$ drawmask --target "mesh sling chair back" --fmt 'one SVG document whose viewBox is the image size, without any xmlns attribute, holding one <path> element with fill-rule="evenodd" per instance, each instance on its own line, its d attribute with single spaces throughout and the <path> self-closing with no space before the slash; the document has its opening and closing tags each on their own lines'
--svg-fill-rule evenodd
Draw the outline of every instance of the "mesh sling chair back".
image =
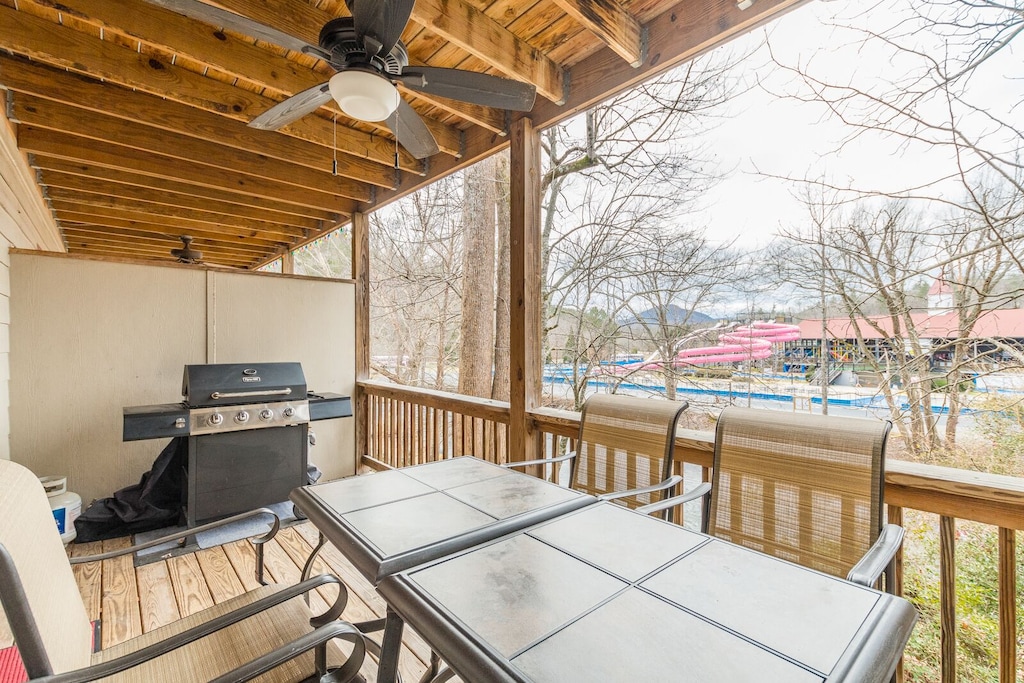
<svg viewBox="0 0 1024 683">
<path fill-rule="evenodd" d="M 106 677 L 119 681 L 179 682 L 219 680 L 301 681 L 317 674 L 326 674 L 325 681 L 357 680 L 366 649 L 362 636 L 348 623 L 336 620 L 344 607 L 345 588 L 339 585 L 339 598 L 326 614 L 312 618 L 303 596 L 308 590 L 338 581 L 332 577 L 315 577 L 303 585 L 262 587 L 99 652 L 92 653 L 93 630 L 41 483 L 29 470 L 13 462 L 0 460 L 0 569 L 0 633 L 12 634 L 30 679 L 44 678 L 56 682 L 86 681 Z M 348 640 L 349 657 L 335 644 L 334 639 Z M 324 658 L 333 668 L 328 670 Z"/>
<path fill-rule="evenodd" d="M 680 416 L 688 406 L 687 402 L 609 394 L 596 394 L 587 399 L 581 414 L 579 434 L 574 451 L 560 457 L 533 461 L 508 463 L 509 467 L 568 462 L 570 469 L 569 484 L 571 488 L 593 495 L 604 500 L 614 500 L 633 509 L 674 494 L 675 487 L 683 480 L 680 476 L 672 474 L 675 434 Z"/>
<path fill-rule="evenodd" d="M 873 585 L 889 568 L 903 538 L 903 529 L 884 522 L 884 454 L 891 423 L 867 419 L 790 413 L 730 406 L 721 412 L 716 429 L 713 473 L 703 526 L 707 534 L 864 585 Z M 704 489 L 677 498 L 691 499 L 708 490 Z M 654 504 L 643 511 L 656 512 Z M 892 590 L 891 581 L 887 579 L 885 588 Z"/>
</svg>

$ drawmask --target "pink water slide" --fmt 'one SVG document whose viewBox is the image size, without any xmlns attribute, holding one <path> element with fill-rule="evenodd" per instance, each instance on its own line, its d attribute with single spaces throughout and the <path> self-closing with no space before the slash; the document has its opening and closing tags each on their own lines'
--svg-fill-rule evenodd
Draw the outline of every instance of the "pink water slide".
<svg viewBox="0 0 1024 683">
<path fill-rule="evenodd" d="M 671 361 L 673 367 L 765 359 L 771 355 L 773 344 L 797 340 L 801 337 L 799 327 L 795 325 L 763 322 L 756 322 L 750 325 L 738 327 L 727 333 L 719 335 L 719 344 L 715 346 L 693 348 L 680 351 Z M 654 370 L 664 366 L 664 362 L 648 360 L 623 366 L 627 370 Z"/>
</svg>

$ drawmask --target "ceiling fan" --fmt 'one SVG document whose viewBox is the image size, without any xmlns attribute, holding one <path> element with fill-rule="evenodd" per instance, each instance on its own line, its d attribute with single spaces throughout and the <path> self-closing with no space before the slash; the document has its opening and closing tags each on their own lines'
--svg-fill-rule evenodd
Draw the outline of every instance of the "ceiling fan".
<svg viewBox="0 0 1024 683">
<path fill-rule="evenodd" d="M 190 264 L 196 264 L 200 263 L 203 255 L 201 251 L 191 248 L 192 236 L 185 235 L 181 235 L 180 238 L 183 244 L 182 248 L 171 249 L 170 254 L 175 257 L 179 263 Z"/>
<path fill-rule="evenodd" d="M 149 2 L 201 21 L 240 32 L 327 61 L 337 72 L 326 82 L 296 94 L 265 111 L 250 122 L 250 127 L 273 130 L 316 110 L 333 98 L 348 116 L 361 121 L 384 121 L 400 143 L 416 158 L 426 158 L 439 151 L 436 141 L 415 110 L 403 100 L 395 86 L 399 83 L 411 90 L 490 107 L 520 111 L 532 110 L 536 94 L 535 86 L 507 78 L 456 69 L 423 66 L 409 67 L 408 52 L 400 39 L 416 0 L 345 0 L 352 16 L 329 20 L 321 29 L 318 46 L 312 46 L 279 30 L 243 16 L 194 0 L 149 0 Z"/>
</svg>

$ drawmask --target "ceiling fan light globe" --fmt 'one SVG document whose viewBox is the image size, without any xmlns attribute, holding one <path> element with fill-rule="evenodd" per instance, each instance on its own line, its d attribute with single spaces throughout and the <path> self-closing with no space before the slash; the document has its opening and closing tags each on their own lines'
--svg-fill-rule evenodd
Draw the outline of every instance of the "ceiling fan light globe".
<svg viewBox="0 0 1024 683">
<path fill-rule="evenodd" d="M 399 96 L 396 88 L 386 79 L 365 71 L 349 70 L 340 72 L 331 77 L 328 87 L 332 97 L 346 115 L 357 120 L 373 122 L 386 120 L 397 109 Z"/>
</svg>

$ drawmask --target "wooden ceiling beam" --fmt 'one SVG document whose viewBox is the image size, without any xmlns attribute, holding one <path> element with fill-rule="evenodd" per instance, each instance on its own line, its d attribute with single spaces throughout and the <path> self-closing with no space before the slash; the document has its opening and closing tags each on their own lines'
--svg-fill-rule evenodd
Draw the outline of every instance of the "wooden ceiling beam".
<svg viewBox="0 0 1024 683">
<path fill-rule="evenodd" d="M 333 170 L 333 159 L 337 157 L 337 173 L 342 176 L 381 187 L 392 188 L 396 182 L 394 169 L 347 154 L 335 155 L 326 147 L 292 137 L 251 128 L 238 121 L 145 93 L 111 86 L 71 72 L 60 71 L 16 57 L 0 55 L 0 83 L 12 91 L 49 99 L 91 111 L 146 124 L 164 130 L 188 135 L 192 137 L 320 170 Z"/>
<path fill-rule="evenodd" d="M 66 241 L 69 254 L 92 257 L 106 261 L 112 260 L 151 261 L 164 261 L 168 263 L 177 263 L 176 259 L 168 253 L 162 253 L 157 249 L 119 245 L 98 245 L 88 240 L 75 239 Z M 204 265 L 218 265 L 228 267 L 232 269 L 248 269 L 260 263 L 246 259 L 232 256 L 218 257 L 214 259 L 206 258 L 204 253 Z"/>
<path fill-rule="evenodd" d="M 164 194 L 169 202 L 177 195 L 184 195 L 197 201 L 209 203 L 207 208 L 212 211 L 216 207 L 233 210 L 239 215 L 262 219 L 286 225 L 296 225 L 295 218 L 302 220 L 296 227 L 309 227 L 303 219 L 313 219 L 326 225 L 336 225 L 348 220 L 343 214 L 250 195 L 239 194 L 159 176 L 144 175 L 133 171 L 94 164 L 84 161 L 36 153 L 30 157 L 31 164 L 43 173 L 54 172 L 123 185 Z"/>
<path fill-rule="evenodd" d="M 340 217 L 330 221 L 301 217 L 256 207 L 234 204 L 173 192 L 55 171 L 40 170 L 40 177 L 48 195 L 54 197 L 54 190 L 68 190 L 83 198 L 92 195 L 111 202 L 121 200 L 151 205 L 154 212 L 176 210 L 196 210 L 223 217 L 223 222 L 236 223 L 249 219 L 276 226 L 285 225 L 314 232 L 330 229 L 337 225 Z"/>
<path fill-rule="evenodd" d="M 141 1 L 134 4 L 131 12 L 125 12 L 123 0 L 75 0 L 73 8 L 52 0 L 33 0 L 41 5 L 56 7 L 79 18 L 84 22 L 133 37 L 144 43 L 191 58 L 237 78 L 252 82 L 275 93 L 274 99 L 281 99 L 325 82 L 328 77 L 287 58 L 235 37 L 207 24 Z M 456 156 L 460 153 L 459 132 L 454 128 L 432 118 L 424 117 L 442 151 Z M 329 108 L 343 116 L 336 104 L 329 103 Z M 387 131 L 386 127 L 380 125 L 378 130 Z"/>
<path fill-rule="evenodd" d="M 416 0 L 411 19 L 482 60 L 507 76 L 536 85 L 538 93 L 554 103 L 562 104 L 567 96 L 563 69 L 537 50 L 479 10 L 463 0 Z"/>
<path fill-rule="evenodd" d="M 617 0 L 604 0 L 597 2 L 590 0 L 552 0 L 571 17 L 604 42 L 610 49 L 621 57 L 632 67 L 638 67 L 642 63 L 643 51 L 642 28 L 635 18 L 622 7 Z"/>
<path fill-rule="evenodd" d="M 171 257 L 170 250 L 182 247 L 182 241 L 178 238 L 170 235 L 164 236 L 139 232 L 139 236 L 133 235 L 136 231 L 120 230 L 112 228 L 67 222 L 62 229 L 65 240 L 78 240 L 122 246 L 139 246 L 153 249 L 157 255 Z M 272 247 L 262 252 L 253 251 L 245 252 L 221 249 L 209 241 L 194 236 L 193 247 L 204 252 L 204 256 L 217 255 L 230 255 L 247 263 L 256 258 L 265 258 L 276 253 Z"/>
<path fill-rule="evenodd" d="M 247 123 L 278 101 L 199 74 L 166 61 L 131 50 L 109 41 L 102 41 L 73 29 L 0 5 L 0 48 L 56 66 L 139 90 Z M 307 116 L 277 131 L 331 148 L 336 142 L 339 153 L 365 158 L 391 167 L 395 161 L 394 140 L 343 126 L 337 136 L 331 122 L 317 116 Z M 397 158 L 401 169 L 419 175 L 424 173 L 424 164 L 401 149 Z"/>
<path fill-rule="evenodd" d="M 211 233 L 228 234 L 235 238 L 256 243 L 265 243 L 265 246 L 288 243 L 298 238 L 306 238 L 320 231 L 306 231 L 296 228 L 284 229 L 280 226 L 256 221 L 241 221 L 217 214 L 178 208 L 164 207 L 156 204 L 94 194 L 77 192 L 62 188 L 48 187 L 46 194 L 54 205 L 59 201 L 70 203 L 79 206 L 91 206 L 122 210 L 158 223 L 168 219 L 171 224 L 179 224 L 178 219 L 190 221 L 189 226 L 193 228 L 205 229 Z"/>
<path fill-rule="evenodd" d="M 212 172 L 210 167 L 169 158 L 119 145 L 22 125 L 18 131 L 18 144 L 23 151 L 143 174 L 159 178 L 165 178 L 222 191 L 283 202 L 350 216 L 354 208 L 353 200 L 312 189 L 306 189 L 253 176 L 225 171 Z"/>
<path fill-rule="evenodd" d="M 135 247 L 159 250 L 160 255 L 170 256 L 169 251 L 173 248 L 180 248 L 182 243 L 178 235 L 153 233 L 103 225 L 90 220 L 84 221 L 73 220 L 69 213 L 64 220 L 64 231 L 69 238 L 94 240 L 98 243 L 120 244 L 126 247 Z M 232 245 L 196 237 L 192 243 L 200 250 L 233 257 L 247 261 L 259 255 L 274 253 L 275 247 L 266 247 L 262 249 L 240 249 Z"/>
<path fill-rule="evenodd" d="M 127 229 L 68 221 L 63 230 L 65 236 L 73 238 L 92 238 L 143 244 L 158 245 L 167 251 L 181 246 L 180 235 L 193 236 L 193 244 L 200 250 L 215 250 L 221 253 L 232 253 L 242 257 L 252 258 L 254 254 L 260 254 L 281 249 L 284 245 L 278 246 L 264 245 L 257 249 L 240 249 L 237 244 L 203 236 L 184 231 L 177 233 Z"/>
<path fill-rule="evenodd" d="M 350 179 L 332 175 L 329 168 L 317 170 L 187 136 L 162 130 L 136 122 L 112 117 L 29 95 L 20 94 L 13 97 L 9 109 L 12 120 L 36 127 L 121 145 L 142 151 L 146 151 L 215 169 L 247 175 L 305 188 L 311 187 L 327 193 L 361 202 L 371 201 L 372 195 L 369 186 Z"/>
<path fill-rule="evenodd" d="M 173 216 L 163 216 L 122 209 L 85 204 L 61 199 L 50 201 L 58 219 L 89 223 L 162 234 L 185 234 L 201 236 L 205 239 L 218 239 L 225 242 L 235 240 L 237 249 L 245 252 L 279 248 L 300 240 L 283 236 L 273 239 L 269 236 L 257 234 L 253 239 L 226 225 L 223 230 L 217 230 L 216 226 Z"/>
</svg>

